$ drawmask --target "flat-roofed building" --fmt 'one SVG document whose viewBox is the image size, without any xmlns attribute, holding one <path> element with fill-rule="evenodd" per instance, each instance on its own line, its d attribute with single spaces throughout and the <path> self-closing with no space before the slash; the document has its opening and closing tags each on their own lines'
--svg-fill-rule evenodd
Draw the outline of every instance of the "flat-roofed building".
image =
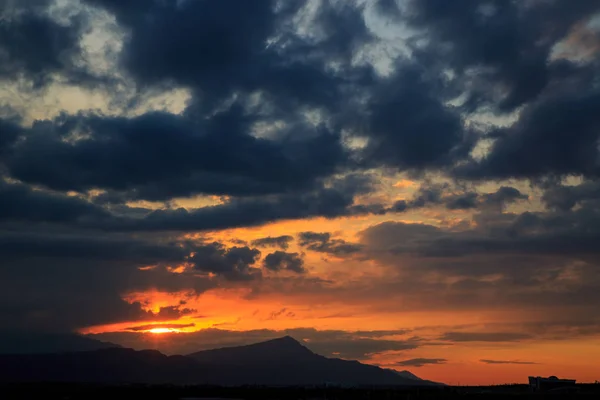
<svg viewBox="0 0 600 400">
<path fill-rule="evenodd" d="M 529 382 L 530 388 L 534 391 L 541 391 L 558 390 L 563 389 L 572 388 L 576 386 L 576 379 L 560 379 L 556 376 L 544 377 L 535 377 L 529 376 Z"/>
</svg>

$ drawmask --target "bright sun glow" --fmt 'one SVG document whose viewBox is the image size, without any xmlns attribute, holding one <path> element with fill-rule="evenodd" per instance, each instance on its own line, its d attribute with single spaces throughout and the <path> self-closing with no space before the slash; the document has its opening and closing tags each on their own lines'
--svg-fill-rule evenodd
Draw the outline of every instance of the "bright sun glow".
<svg viewBox="0 0 600 400">
<path fill-rule="evenodd" d="M 154 328 L 147 331 L 154 334 L 161 334 L 173 332 L 174 330 L 167 328 Z"/>
</svg>

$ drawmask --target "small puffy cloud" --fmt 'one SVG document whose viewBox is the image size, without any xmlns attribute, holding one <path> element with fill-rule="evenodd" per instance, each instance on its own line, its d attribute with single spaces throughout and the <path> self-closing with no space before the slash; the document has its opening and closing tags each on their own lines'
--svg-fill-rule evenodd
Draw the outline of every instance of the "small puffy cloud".
<svg viewBox="0 0 600 400">
<path fill-rule="evenodd" d="M 446 332 L 438 339 L 453 342 L 517 342 L 534 338 L 531 334 L 515 332 Z"/>
<path fill-rule="evenodd" d="M 487 364 L 493 364 L 491 365 L 498 364 L 503 364 L 522 365 L 535 365 L 539 364 L 539 363 L 527 361 L 513 360 L 499 360 L 481 359 L 480 362 Z"/>
<path fill-rule="evenodd" d="M 331 233 L 323 232 L 325 233 L 312 232 L 301 232 L 298 236 L 298 243 L 309 250 L 317 252 L 325 253 L 340 257 L 350 255 L 358 252 L 362 249 L 362 245 L 347 242 L 341 239 L 334 239 Z"/>
<path fill-rule="evenodd" d="M 304 261 L 301 255 L 297 253 L 288 253 L 281 251 L 276 251 L 276 252 L 269 254 L 264 258 L 263 262 L 263 266 L 267 269 L 275 272 L 284 270 L 291 271 L 300 274 L 307 272 L 304 266 Z"/>
<path fill-rule="evenodd" d="M 291 236 L 287 235 L 275 237 L 268 237 L 257 239 L 252 241 L 252 245 L 258 247 L 265 248 L 272 247 L 279 248 L 283 250 L 287 250 L 289 248 L 289 244 L 295 239 Z"/>
<path fill-rule="evenodd" d="M 447 359 L 441 358 L 412 358 L 414 359 L 409 359 L 397 362 L 396 365 L 406 367 L 422 367 L 426 365 L 436 365 L 445 364 L 447 361 Z"/>
</svg>

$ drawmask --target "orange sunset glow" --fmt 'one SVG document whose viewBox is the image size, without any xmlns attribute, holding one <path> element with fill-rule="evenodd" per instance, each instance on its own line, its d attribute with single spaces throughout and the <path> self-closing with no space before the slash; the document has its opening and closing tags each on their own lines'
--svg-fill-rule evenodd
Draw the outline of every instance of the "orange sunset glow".
<svg viewBox="0 0 600 400">
<path fill-rule="evenodd" d="M 194 1 L 41 0 L 0 2 L 0 320 L 0 355 L 58 354 L 120 349 L 127 360 L 117 372 L 138 371 L 138 375 L 106 375 L 116 380 L 143 379 L 194 385 L 202 374 L 185 364 L 192 358 L 213 365 L 198 352 L 268 342 L 265 346 L 289 346 L 291 355 L 307 356 L 301 345 L 318 355 L 374 365 L 378 382 L 398 382 L 407 370 L 421 382 L 454 385 L 526 384 L 529 376 L 556 377 L 594 383 L 600 374 L 600 0 L 507 1 L 373 0 L 244 1 L 240 0 Z M 85 378 L 77 373 L 57 371 L 55 379 Z M 155 376 L 144 371 L 163 362 Z M 256 376 L 236 370 L 235 378 Z"/>
<path fill-rule="evenodd" d="M 161 334 L 174 332 L 174 330 L 167 328 L 152 328 L 154 329 L 149 329 L 147 332 L 154 334 Z"/>
</svg>

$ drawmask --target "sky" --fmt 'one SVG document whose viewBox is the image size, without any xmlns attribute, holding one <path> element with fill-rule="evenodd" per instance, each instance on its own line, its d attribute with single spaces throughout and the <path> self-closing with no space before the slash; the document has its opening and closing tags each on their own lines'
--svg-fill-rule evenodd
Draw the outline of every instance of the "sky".
<svg viewBox="0 0 600 400">
<path fill-rule="evenodd" d="M 596 0 L 289 0 L 0 0 L 0 330 L 13 332 L 76 333 L 138 349 L 155 348 L 169 354 L 186 354 L 203 349 L 252 343 L 290 334 L 318 354 L 357 360 L 451 384 L 525 383 L 528 375 L 556 375 L 590 382 L 599 379 L 600 329 L 600 3 Z"/>
</svg>

